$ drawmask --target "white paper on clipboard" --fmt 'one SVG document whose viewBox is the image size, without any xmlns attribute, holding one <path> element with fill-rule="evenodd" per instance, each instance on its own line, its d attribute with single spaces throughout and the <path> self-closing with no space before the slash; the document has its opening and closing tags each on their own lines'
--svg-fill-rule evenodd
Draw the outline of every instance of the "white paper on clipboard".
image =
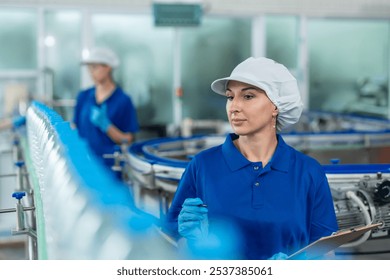
<svg viewBox="0 0 390 280">
<path fill-rule="evenodd" d="M 342 230 L 335 233 L 329 236 L 323 237 L 312 243 L 292 254 L 287 258 L 288 260 L 301 259 L 317 259 L 340 246 L 356 239 L 363 235 L 365 233 L 382 225 L 382 223 L 369 224 L 370 225 L 353 228 L 346 230 Z"/>
</svg>

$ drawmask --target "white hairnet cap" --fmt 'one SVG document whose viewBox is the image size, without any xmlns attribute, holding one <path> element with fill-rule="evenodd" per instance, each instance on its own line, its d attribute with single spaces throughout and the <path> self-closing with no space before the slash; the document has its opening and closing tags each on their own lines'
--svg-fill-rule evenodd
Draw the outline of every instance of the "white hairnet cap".
<svg viewBox="0 0 390 280">
<path fill-rule="evenodd" d="M 303 109 L 303 105 L 296 80 L 285 66 L 270 59 L 263 57 L 256 58 L 250 57 L 235 67 L 229 77 L 227 77 L 215 80 L 211 85 L 212 90 L 221 95 L 225 95 L 228 81 L 233 80 L 249 84 L 257 87 L 265 91 L 270 100 L 277 106 L 279 112 L 277 122 L 277 130 L 280 131 L 284 128 L 296 123 L 299 119 Z"/>
<path fill-rule="evenodd" d="M 87 56 L 82 59 L 82 63 L 85 64 L 104 64 L 109 66 L 113 68 L 115 68 L 119 66 L 119 60 L 116 54 L 111 50 L 107 48 L 93 48 Z"/>
</svg>

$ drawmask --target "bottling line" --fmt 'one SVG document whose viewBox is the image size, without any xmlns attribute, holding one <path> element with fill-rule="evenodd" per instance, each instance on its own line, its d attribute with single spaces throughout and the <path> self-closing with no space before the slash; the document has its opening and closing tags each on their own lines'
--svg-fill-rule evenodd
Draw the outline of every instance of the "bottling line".
<svg viewBox="0 0 390 280">
<path fill-rule="evenodd" d="M 175 257 L 174 247 L 165 239 L 161 238 L 156 219 L 135 207 L 128 187 L 113 176 L 96 160 L 84 142 L 80 140 L 76 131 L 53 110 L 38 102 L 34 102 L 27 111 L 27 126 L 25 131 L 15 131 L 14 137 L 19 141 L 13 141 L 13 158 L 21 169 L 18 179 L 29 171 L 22 186 L 18 185 L 11 195 L 17 199 L 16 208 L 0 209 L 0 213 L 16 212 L 17 225 L 11 234 L 18 235 L 26 234 L 30 237 L 28 241 L 28 259 L 167 259 Z"/>
<path fill-rule="evenodd" d="M 12 131 L 10 148 L 12 159 L 17 169 L 15 174 L 17 185 L 9 200 L 16 198 L 16 207 L 7 209 L 0 209 L 0 213 L 16 213 L 16 226 L 11 235 L 27 235 L 28 259 L 178 259 L 183 258 L 177 244 L 161 231 L 160 222 L 166 213 L 181 176 L 192 156 L 202 150 L 223 143 L 226 125 L 218 121 L 218 134 L 191 134 L 191 129 L 211 127 L 211 122 L 186 122 L 192 126 L 184 129 L 192 135 L 160 138 L 139 141 L 128 147 L 119 147 L 116 153 L 105 156 L 114 158 L 113 171 L 121 173 L 121 182 L 99 163 L 84 142 L 80 140 L 75 130 L 53 110 L 38 102 L 33 102 L 27 111 L 27 124 L 24 129 Z M 323 164 L 331 189 L 339 228 L 344 229 L 381 222 L 381 227 L 368 232 L 358 239 L 344 245 L 335 251 L 340 258 L 350 258 L 360 254 L 364 258 L 388 258 L 389 251 L 388 242 L 390 227 L 390 163 L 343 163 L 331 157 L 332 164 Z M 299 132 L 297 128 L 284 134 L 285 141 L 306 152 L 314 152 L 325 147 L 335 149 L 349 147 L 352 154 L 359 149 L 380 149 L 383 153 L 390 144 L 390 132 L 386 123 L 378 122 L 376 131 L 373 127 L 374 120 L 367 120 L 367 127 L 361 128 L 365 121 L 360 119 L 356 123 L 359 128 L 353 126 L 353 120 L 346 121 L 347 130 L 316 133 Z M 378 250 L 366 249 L 367 244 L 378 241 L 382 242 Z M 323 125 L 325 115 L 320 113 Z M 338 119 L 337 124 L 343 123 Z"/>
</svg>

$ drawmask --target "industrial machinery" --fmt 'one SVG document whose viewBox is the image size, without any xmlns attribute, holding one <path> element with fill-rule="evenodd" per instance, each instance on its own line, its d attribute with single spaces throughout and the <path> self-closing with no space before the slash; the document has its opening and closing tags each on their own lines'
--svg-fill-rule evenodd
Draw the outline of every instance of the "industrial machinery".
<svg viewBox="0 0 390 280">
<path fill-rule="evenodd" d="M 35 211 L 34 191 L 31 187 L 31 183 L 25 162 L 25 155 L 22 148 L 22 143 L 17 131 L 12 131 L 11 137 L 12 139 L 12 145 L 8 146 L 7 149 L 1 151 L 2 157 L 2 162 L 0 170 L 0 182 L 1 192 L 8 195 L 3 197 L 3 202 L 5 202 L 7 197 L 9 201 L 16 199 L 16 203 L 14 207 L 10 208 L 6 208 L 0 207 L 0 214 L 13 213 L 16 219 L 15 227 L 10 232 L 10 236 L 20 236 L 17 238 L 8 237 L 9 240 L 14 239 L 14 247 L 17 243 L 19 247 L 26 248 L 24 254 L 27 259 L 37 259 L 37 243 Z M 7 179 L 12 182 L 13 178 L 15 183 L 12 190 L 7 184 Z M 12 164 L 4 166 L 8 158 Z M 11 173 L 4 173 L 7 169 L 6 166 Z M 3 215 L 2 217 L 1 218 L 4 224 Z M 10 168 L 13 164 L 14 169 Z"/>
<path fill-rule="evenodd" d="M 219 127 L 219 134 L 193 135 L 185 137 L 169 137 L 140 141 L 128 147 L 119 147 L 115 154 L 106 156 L 115 158 L 114 172 L 122 172 L 123 183 L 113 178 L 100 165 L 74 130 L 58 114 L 41 103 L 33 102 L 27 112 L 27 130 L 21 135 L 18 147 L 23 149 L 24 163 L 15 175 L 19 179 L 28 174 L 28 184 L 23 184 L 27 189 L 17 187 L 14 197 L 18 200 L 15 209 L 2 209 L 2 213 L 16 212 L 17 222 L 16 234 L 27 234 L 31 240 L 30 259 L 174 259 L 182 257 L 177 254 L 177 245 L 159 229 L 159 221 L 166 213 L 181 177 L 188 163 L 195 154 L 210 147 L 222 144 L 225 139 L 224 130 Z M 343 250 L 357 250 L 372 240 L 388 240 L 381 248 L 389 253 L 388 242 L 390 227 L 390 163 L 343 164 L 334 158 L 328 158 L 327 164 L 323 164 L 332 192 L 335 210 L 340 230 L 375 223 L 381 223 L 380 227 L 345 245 Z M 352 154 L 373 148 L 384 149 L 390 147 L 390 133 L 386 123 L 380 122 L 376 132 L 370 119 L 370 131 L 353 129 L 346 132 L 305 133 L 291 132 L 284 135 L 286 142 L 305 152 L 332 149 L 348 150 Z M 23 220 L 23 211 L 33 215 L 34 219 L 25 224 Z M 26 205 L 23 191 L 35 201 Z M 191 122 L 191 124 L 204 129 L 206 126 Z M 15 150 L 15 160 L 22 149 Z M 356 122 L 361 126 L 363 122 Z"/>
<path fill-rule="evenodd" d="M 355 173 L 346 173 L 353 171 L 342 167 L 338 170 L 344 173 L 332 174 L 335 169 L 328 168 L 326 170 L 332 193 L 334 202 L 335 210 L 339 226 L 342 229 L 350 228 L 362 225 L 367 225 L 373 223 L 381 223 L 380 228 L 364 235 L 360 239 L 348 244 L 349 247 L 358 246 L 370 238 L 376 238 L 389 237 L 390 227 L 390 173 L 389 165 L 378 165 L 374 166 L 356 166 Z"/>
</svg>

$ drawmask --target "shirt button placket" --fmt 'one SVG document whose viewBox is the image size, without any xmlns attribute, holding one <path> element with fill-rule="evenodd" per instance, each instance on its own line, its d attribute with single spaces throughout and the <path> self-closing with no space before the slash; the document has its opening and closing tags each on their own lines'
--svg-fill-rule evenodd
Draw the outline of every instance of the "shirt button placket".
<svg viewBox="0 0 390 280">
<path fill-rule="evenodd" d="M 259 181 L 255 181 L 253 184 L 253 197 L 252 206 L 257 209 L 261 207 L 264 203 L 264 191 L 261 187 L 261 185 Z"/>
</svg>

